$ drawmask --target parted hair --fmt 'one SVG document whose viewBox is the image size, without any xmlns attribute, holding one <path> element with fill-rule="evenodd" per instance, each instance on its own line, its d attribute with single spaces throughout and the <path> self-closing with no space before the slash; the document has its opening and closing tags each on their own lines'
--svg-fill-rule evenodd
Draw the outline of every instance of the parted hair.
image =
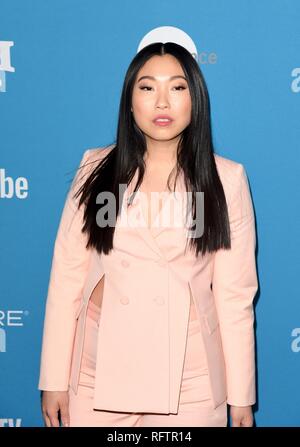
<svg viewBox="0 0 300 447">
<path fill-rule="evenodd" d="M 189 243 L 196 255 L 216 251 L 221 248 L 231 249 L 229 216 L 223 187 L 219 177 L 215 160 L 212 136 L 209 95 L 204 77 L 198 64 L 190 52 L 180 45 L 172 42 L 150 44 L 139 51 L 132 60 L 127 70 L 123 84 L 120 101 L 116 137 L 112 150 L 95 165 L 80 188 L 75 193 L 74 197 L 79 198 L 78 207 L 84 206 L 83 223 L 82 232 L 87 234 L 87 247 L 93 247 L 100 253 L 108 254 L 113 247 L 113 241 L 115 226 L 102 227 L 97 224 L 96 215 L 100 207 L 96 202 L 96 198 L 99 193 L 105 191 L 111 192 L 116 200 L 116 220 L 120 212 L 119 184 L 129 184 L 138 168 L 138 179 L 134 191 L 138 189 L 143 179 L 145 169 L 144 156 L 146 149 L 146 141 L 143 133 L 138 127 L 131 112 L 133 87 L 139 70 L 152 56 L 158 55 L 171 54 L 179 61 L 186 77 L 189 87 L 192 105 L 191 116 L 191 121 L 181 134 L 177 149 L 176 180 L 180 169 L 183 173 L 186 190 L 192 192 L 192 201 L 193 219 L 196 219 L 196 192 L 203 192 L 204 202 L 204 231 L 200 237 L 191 237 Z"/>
</svg>

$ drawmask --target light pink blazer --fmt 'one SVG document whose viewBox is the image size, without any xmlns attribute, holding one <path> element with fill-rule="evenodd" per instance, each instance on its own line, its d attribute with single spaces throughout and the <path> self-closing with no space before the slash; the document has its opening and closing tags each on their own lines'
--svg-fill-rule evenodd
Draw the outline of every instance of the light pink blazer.
<svg viewBox="0 0 300 447">
<path fill-rule="evenodd" d="M 215 159 L 227 200 L 232 236 L 232 248 L 196 258 L 194 253 L 186 248 L 186 235 L 181 227 L 157 227 L 151 232 L 147 227 L 131 228 L 121 227 L 119 217 L 115 228 L 114 250 L 108 255 L 99 254 L 94 250 L 84 248 L 88 238 L 81 232 L 83 208 L 76 212 L 76 203 L 71 196 L 97 163 L 88 163 L 75 177 L 66 200 L 56 238 L 46 305 L 38 389 L 62 391 L 70 387 L 77 393 L 88 301 L 93 290 L 105 273 L 105 280 L 97 346 L 97 358 L 93 408 L 112 411 L 174 413 L 178 411 L 179 398 L 188 325 L 191 293 L 199 320 L 205 350 L 214 408 L 226 400 L 229 405 L 246 406 L 256 402 L 255 379 L 255 354 L 253 301 L 258 287 L 255 258 L 256 241 L 254 215 L 246 173 L 243 165 L 215 154 Z M 98 161 L 112 149 L 113 145 L 103 149 L 99 148 L 86 150 L 80 164 Z M 137 194 L 134 205 L 127 214 L 140 212 L 141 203 Z M 137 172 L 125 192 L 123 202 L 133 189 L 137 178 Z M 184 183 L 182 176 L 176 188 L 182 192 Z"/>
</svg>

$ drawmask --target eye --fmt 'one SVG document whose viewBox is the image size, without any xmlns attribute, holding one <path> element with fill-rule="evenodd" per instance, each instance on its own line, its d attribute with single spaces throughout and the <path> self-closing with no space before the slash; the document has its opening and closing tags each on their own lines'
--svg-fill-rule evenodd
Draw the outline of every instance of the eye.
<svg viewBox="0 0 300 447">
<path fill-rule="evenodd" d="M 180 89 L 185 90 L 186 88 L 185 86 L 181 85 L 173 87 L 176 89 Z M 142 90 L 147 89 L 151 89 L 153 87 L 145 86 L 140 86 L 139 88 Z M 146 90 L 148 91 L 150 90 Z"/>
<path fill-rule="evenodd" d="M 186 87 L 182 85 L 174 87 L 176 89 L 180 89 L 180 88 L 184 90 L 186 89 Z"/>
</svg>

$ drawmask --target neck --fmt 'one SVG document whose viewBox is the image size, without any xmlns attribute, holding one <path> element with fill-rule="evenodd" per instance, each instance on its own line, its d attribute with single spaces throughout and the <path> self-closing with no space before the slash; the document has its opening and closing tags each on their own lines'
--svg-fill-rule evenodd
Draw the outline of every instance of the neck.
<svg viewBox="0 0 300 447">
<path fill-rule="evenodd" d="M 174 142 L 163 142 L 159 141 L 157 142 L 152 142 L 149 144 L 147 144 L 147 148 L 144 156 L 144 160 L 147 164 L 160 166 L 163 165 L 173 165 L 176 163 L 177 155 L 177 144 L 174 144 Z"/>
</svg>

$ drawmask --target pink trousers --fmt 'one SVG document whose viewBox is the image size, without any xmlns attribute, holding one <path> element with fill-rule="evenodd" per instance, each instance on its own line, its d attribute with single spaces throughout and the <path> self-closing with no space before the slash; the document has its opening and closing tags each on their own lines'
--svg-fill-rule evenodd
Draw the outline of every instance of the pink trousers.
<svg viewBox="0 0 300 447">
<path fill-rule="evenodd" d="M 97 410 L 93 409 L 93 394 L 95 374 L 98 323 L 101 309 L 90 300 L 87 311 L 84 346 L 77 395 L 69 386 L 69 404 L 70 426 L 91 427 L 180 427 L 184 426 L 191 427 L 227 427 L 227 405 L 226 400 L 220 405 L 214 409 L 212 404 L 208 373 L 198 319 L 189 322 L 188 336 L 182 381 L 180 393 L 179 409 L 177 414 L 131 413 Z"/>
</svg>

